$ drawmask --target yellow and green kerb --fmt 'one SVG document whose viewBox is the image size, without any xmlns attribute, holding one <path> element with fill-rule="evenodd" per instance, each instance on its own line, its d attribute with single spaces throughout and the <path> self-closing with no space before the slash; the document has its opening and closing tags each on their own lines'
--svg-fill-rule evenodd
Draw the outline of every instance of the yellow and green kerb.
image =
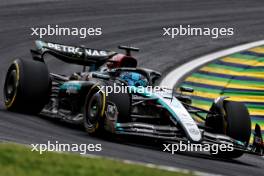
<svg viewBox="0 0 264 176">
<path fill-rule="evenodd" d="M 260 46 L 255 48 L 254 48 L 224 57 L 218 59 L 205 65 L 185 78 L 183 82 L 178 86 L 183 86 L 181 85 L 192 87 L 195 91 L 191 94 L 189 94 L 193 100 L 192 105 L 208 110 L 211 106 L 214 99 L 220 96 L 226 96 L 230 97 L 229 100 L 236 101 L 240 101 L 244 102 L 248 109 L 251 117 L 252 123 L 252 131 L 257 123 L 261 126 L 263 136 L 264 138 L 264 46 Z"/>
</svg>

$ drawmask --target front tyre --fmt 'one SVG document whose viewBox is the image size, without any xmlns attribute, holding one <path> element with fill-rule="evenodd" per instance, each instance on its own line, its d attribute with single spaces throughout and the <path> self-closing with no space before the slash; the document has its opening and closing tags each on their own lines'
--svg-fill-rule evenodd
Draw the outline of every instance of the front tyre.
<svg viewBox="0 0 264 176">
<path fill-rule="evenodd" d="M 98 135 L 104 131 L 104 121 L 105 113 L 104 115 L 106 102 L 106 97 L 104 93 L 100 91 L 100 89 L 96 86 L 98 85 L 94 85 L 90 90 L 86 98 L 84 108 L 84 126 L 89 135 Z"/>
<path fill-rule="evenodd" d="M 251 133 L 251 122 L 248 110 L 247 109 L 244 104 L 240 102 L 226 101 L 224 103 L 225 118 L 224 133 L 234 139 L 242 142 L 247 145 L 249 142 L 250 137 Z M 220 152 L 216 155 L 223 158 L 237 158 L 243 155 L 244 152 L 239 150 L 232 150 L 234 151 L 230 151 Z"/>
</svg>

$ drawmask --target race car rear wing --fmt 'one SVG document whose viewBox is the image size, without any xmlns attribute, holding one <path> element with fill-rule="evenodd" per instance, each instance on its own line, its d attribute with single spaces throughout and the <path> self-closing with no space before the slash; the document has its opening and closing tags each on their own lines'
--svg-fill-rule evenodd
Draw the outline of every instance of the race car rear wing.
<svg viewBox="0 0 264 176">
<path fill-rule="evenodd" d="M 75 46 L 69 46 L 56 43 L 46 42 L 38 40 L 35 41 L 36 47 L 36 49 L 31 51 L 32 56 L 34 60 L 43 61 L 44 61 L 44 55 L 48 53 L 65 62 L 75 64 L 86 66 L 94 66 L 98 67 L 102 65 L 106 62 L 113 56 L 117 54 L 116 52 L 103 50 L 93 49 L 80 46 L 79 47 Z"/>
</svg>

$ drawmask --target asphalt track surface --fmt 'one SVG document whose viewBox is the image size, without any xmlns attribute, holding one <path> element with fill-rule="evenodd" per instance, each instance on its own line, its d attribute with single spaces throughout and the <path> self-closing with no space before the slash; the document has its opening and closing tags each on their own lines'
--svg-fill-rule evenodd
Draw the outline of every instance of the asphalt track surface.
<svg viewBox="0 0 264 176">
<path fill-rule="evenodd" d="M 263 0 L 242 0 L 238 1 L 232 0 L 165 0 L 159 1 L 155 0 L 129 1 L 125 0 L 107 1 L 96 0 L 92 1 L 79 0 L 71 1 L 24 0 L 23 3 L 19 0 L 8 1 L 0 0 L 0 76 L 1 90 L 4 81 L 4 77 L 8 66 L 15 57 L 30 59 L 29 50 L 33 45 L 33 41 L 38 37 L 30 36 L 32 27 L 41 27 L 49 24 L 70 27 L 103 27 L 103 36 L 82 38 L 72 37 L 53 36 L 44 38 L 44 40 L 76 45 L 81 44 L 96 48 L 104 48 L 116 50 L 116 45 L 127 44 L 141 48 L 141 53 L 135 53 L 141 66 L 155 69 L 164 73 L 182 63 L 201 55 L 242 43 L 259 40 L 264 38 L 263 28 L 264 4 Z M 3 106 L 1 92 L 0 129 L 0 140 L 29 144 L 34 143 L 45 143 L 49 140 L 64 143 L 102 143 L 103 151 L 94 154 L 170 166 L 226 175 L 264 175 L 264 158 L 246 155 L 236 160 L 227 161 L 214 159 L 210 155 L 198 153 L 181 153 L 173 155 L 161 151 L 148 146 L 127 144 L 89 137 L 83 130 L 49 119 L 7 112 Z M 204 27 L 235 27 L 235 36 L 215 39 L 208 37 L 177 37 L 173 39 L 163 37 L 162 27 L 176 26 L 182 24 L 189 24 Z M 62 73 L 69 73 L 78 69 L 76 66 L 70 66 L 51 59 L 47 59 L 51 71 Z"/>
</svg>

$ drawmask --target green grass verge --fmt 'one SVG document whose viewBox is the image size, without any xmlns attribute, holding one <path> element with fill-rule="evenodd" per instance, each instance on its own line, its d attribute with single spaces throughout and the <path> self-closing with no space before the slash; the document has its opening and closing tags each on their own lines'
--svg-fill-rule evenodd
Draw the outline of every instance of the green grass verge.
<svg viewBox="0 0 264 176">
<path fill-rule="evenodd" d="M 168 176 L 191 175 L 181 173 L 165 171 L 166 170 L 155 169 L 133 164 L 126 164 L 119 161 L 108 159 L 98 158 L 94 158 L 82 157 L 76 154 L 64 153 L 46 152 L 41 155 L 37 152 L 31 152 L 31 148 L 26 147 L 21 145 L 11 144 L 6 144 L 2 143 L 0 146 L 0 175 L 7 176 L 45 176 L 49 175 L 64 176 L 85 176 L 89 175 L 96 176 L 125 176 L 141 176 L 139 175 L 145 176 L 149 175 L 154 176 Z"/>
</svg>

